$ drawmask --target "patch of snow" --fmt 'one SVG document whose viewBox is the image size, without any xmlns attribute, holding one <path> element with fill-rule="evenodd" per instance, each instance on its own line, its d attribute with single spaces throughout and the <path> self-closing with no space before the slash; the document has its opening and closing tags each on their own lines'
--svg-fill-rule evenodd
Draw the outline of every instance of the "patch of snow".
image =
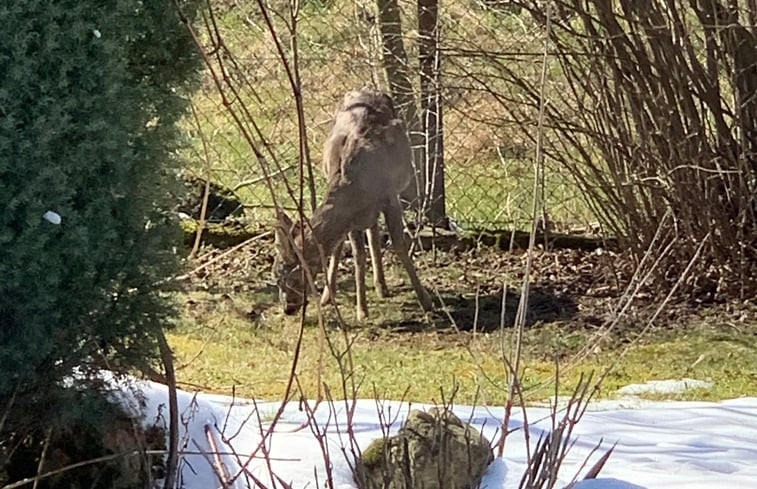
<svg viewBox="0 0 757 489">
<path fill-rule="evenodd" d="M 644 487 L 617 479 L 604 479 L 598 478 L 589 480 L 581 481 L 574 485 L 571 489 L 645 489 Z"/>
<path fill-rule="evenodd" d="M 618 443 L 598 479 L 577 483 L 573 489 L 711 489 L 715 487 L 753 487 L 757 473 L 757 397 L 720 402 L 646 402 L 637 409 L 601 400 L 601 409 L 589 410 L 573 431 L 575 443 L 563 465 L 557 487 L 565 487 L 577 472 L 585 473 L 584 460 L 603 439 L 602 447 L 591 456 L 589 467 L 614 443 Z M 180 445 L 183 451 L 178 487 L 185 489 L 203 489 L 220 485 L 214 472 L 209 435 L 218 443 L 221 460 L 231 475 L 238 475 L 229 488 L 238 489 L 256 486 L 253 477 L 266 487 L 274 487 L 268 464 L 276 475 L 296 489 L 323 487 L 329 470 L 336 489 L 356 489 L 346 455 L 351 453 L 347 434 L 349 405 L 342 401 L 313 406 L 312 418 L 322 431 L 322 442 L 329 450 L 329 462 L 325 462 L 320 443 L 307 424 L 309 416 L 304 404 L 293 402 L 285 406 L 280 420 L 267 440 L 263 438 L 280 406 L 279 402 L 261 402 L 224 396 L 178 391 L 181 416 Z M 516 409 L 512 414 L 504 457 L 493 462 L 484 476 L 481 487 L 488 489 L 515 489 L 527 465 L 522 412 Z M 388 401 L 358 400 L 352 410 L 352 431 L 357 445 L 364 448 L 374 439 L 382 436 L 381 416 L 393 420 L 389 432 L 397 431 L 411 408 L 426 408 L 431 406 Z M 167 387 L 148 382 L 138 382 L 139 395 L 125 388 L 124 402 L 144 413 L 147 421 L 167 418 Z M 504 408 L 457 406 L 453 409 L 460 418 L 476 427 L 492 442 L 498 439 Z M 534 407 L 527 410 L 532 445 L 550 429 L 549 408 Z"/>
<path fill-rule="evenodd" d="M 682 393 L 687 390 L 696 389 L 710 389 L 714 383 L 707 381 L 688 378 L 682 379 L 653 380 L 642 384 L 630 384 L 620 388 L 616 391 L 620 395 L 660 394 L 673 394 Z"/>
</svg>

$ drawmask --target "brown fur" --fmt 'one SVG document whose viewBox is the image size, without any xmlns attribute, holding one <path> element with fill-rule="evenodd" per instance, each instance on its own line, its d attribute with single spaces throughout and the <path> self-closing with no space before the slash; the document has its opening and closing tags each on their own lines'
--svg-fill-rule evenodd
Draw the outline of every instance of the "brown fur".
<svg viewBox="0 0 757 489">
<path fill-rule="evenodd" d="M 368 232 L 374 275 L 374 284 L 379 296 L 384 296 L 386 292 L 379 242 L 377 219 L 383 212 L 396 251 L 407 271 L 419 300 L 426 311 L 433 307 L 430 298 L 421 285 L 407 251 L 402 223 L 402 213 L 398 196 L 409 184 L 413 175 L 410 146 L 405 130 L 395 111 L 390 97 L 380 92 L 363 89 L 345 95 L 334 116 L 334 126 L 324 146 L 323 170 L 329 181 L 324 201 L 314 213 L 304 233 L 284 213 L 280 214 L 277 235 L 279 257 L 278 282 L 286 313 L 295 313 L 302 305 L 306 296 L 303 272 L 313 278 L 323 269 L 322 256 L 331 256 L 328 274 L 328 283 L 321 301 L 328 302 L 335 287 L 337 265 L 344 236 L 349 235 L 356 263 L 357 316 L 362 319 L 367 313 L 365 298 L 365 251 L 363 230 Z M 304 261 L 306 269 L 299 268 Z"/>
</svg>

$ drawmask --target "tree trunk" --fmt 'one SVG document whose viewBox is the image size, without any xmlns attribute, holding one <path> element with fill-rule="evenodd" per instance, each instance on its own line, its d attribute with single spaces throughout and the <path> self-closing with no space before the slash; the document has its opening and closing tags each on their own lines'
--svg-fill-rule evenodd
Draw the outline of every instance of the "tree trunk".
<svg viewBox="0 0 757 489">
<path fill-rule="evenodd" d="M 438 13 L 438 0 L 418 0 L 419 63 L 420 69 L 421 121 L 424 134 L 425 160 L 423 164 L 425 168 L 426 184 L 424 193 L 427 197 L 426 210 L 426 217 L 433 225 L 447 228 L 448 224 L 446 219 L 443 141 L 443 123 L 441 99 L 440 95 L 441 87 L 440 53 L 438 43 L 440 32 Z"/>
<path fill-rule="evenodd" d="M 399 113 L 406 123 L 413 152 L 413 163 L 415 170 L 415 181 L 400 196 L 405 200 L 411 202 L 411 207 L 419 209 L 423 200 L 423 190 L 426 186 L 425 177 L 422 164 L 425 160 L 424 150 L 425 146 L 412 86 L 409 75 L 408 60 L 403 41 L 399 7 L 396 0 L 376 0 L 378 12 L 378 20 L 383 46 L 383 64 L 386 74 L 391 94 L 397 106 Z"/>
</svg>

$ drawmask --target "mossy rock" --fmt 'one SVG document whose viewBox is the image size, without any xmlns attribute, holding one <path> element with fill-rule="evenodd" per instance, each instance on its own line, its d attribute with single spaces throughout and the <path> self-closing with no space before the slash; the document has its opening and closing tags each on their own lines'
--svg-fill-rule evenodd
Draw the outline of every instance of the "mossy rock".
<svg viewBox="0 0 757 489">
<path fill-rule="evenodd" d="M 479 486 L 482 477 L 493 456 L 489 441 L 474 428 L 461 420 L 450 411 L 433 409 L 428 412 L 414 410 L 409 413 L 407 421 L 395 436 L 375 440 L 364 450 L 356 468 L 355 479 L 360 489 L 410 489 L 414 488 L 433 489 L 473 489 Z"/>
<path fill-rule="evenodd" d="M 181 174 L 185 192 L 178 205 L 177 211 L 187 215 L 195 220 L 199 220 L 202 214 L 206 185 L 208 191 L 207 206 L 205 210 L 205 220 L 209 222 L 222 222 L 229 218 L 240 218 L 244 216 L 244 207 L 238 196 L 230 189 L 216 182 L 210 181 L 187 174 Z"/>
</svg>

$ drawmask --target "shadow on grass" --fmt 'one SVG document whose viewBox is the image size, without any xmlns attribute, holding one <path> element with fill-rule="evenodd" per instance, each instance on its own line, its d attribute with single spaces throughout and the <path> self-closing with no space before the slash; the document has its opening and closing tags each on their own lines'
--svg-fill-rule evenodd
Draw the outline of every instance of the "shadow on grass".
<svg viewBox="0 0 757 489">
<path fill-rule="evenodd" d="M 504 307 L 504 317 L 502 313 L 502 297 L 500 293 L 481 295 L 477 298 L 472 294 L 464 296 L 460 295 L 441 296 L 451 316 L 460 330 L 467 331 L 475 329 L 479 331 L 490 331 L 497 330 L 502 324 L 506 327 L 513 327 L 520 299 L 520 292 L 508 292 Z M 545 322 L 551 322 L 568 319 L 576 315 L 578 308 L 573 298 L 560 294 L 555 294 L 546 288 L 532 287 L 530 294 L 526 320 L 527 326 Z"/>
<path fill-rule="evenodd" d="M 397 333 L 429 331 L 433 329 L 447 330 L 452 328 L 449 315 L 461 331 L 476 331 L 488 332 L 497 330 L 501 324 L 508 328 L 513 326 L 520 298 L 520 292 L 509 291 L 506 299 L 504 317 L 502 317 L 502 300 L 501 293 L 483 293 L 476 298 L 475 294 L 457 294 L 452 291 L 442 292 L 441 296 L 443 303 L 449 314 L 445 313 L 438 299 L 434 299 L 436 310 L 428 315 L 423 313 L 416 301 L 411 288 L 405 285 L 399 290 L 391 292 L 389 298 L 379 299 L 369 290 L 369 318 L 363 326 L 371 325 Z M 572 318 L 578 313 L 578 307 L 573 298 L 563 294 L 555 294 L 547 288 L 535 286 L 531 288 L 526 323 L 527 327 L 539 323 L 548 323 Z M 257 319 L 260 313 L 280 306 L 276 297 L 277 291 L 275 286 L 269 285 L 255 290 L 258 301 L 249 315 L 249 319 Z M 354 308 L 354 283 L 348 280 L 339 283 L 337 297 L 341 310 L 348 322 L 352 324 Z M 329 306 L 325 308 L 328 320 L 333 319 Z M 312 296 L 309 301 L 317 300 L 317 296 Z M 315 308 L 315 304 L 311 304 L 309 308 Z"/>
<path fill-rule="evenodd" d="M 373 319 L 374 325 L 396 333 L 409 332 L 420 332 L 435 329 L 440 331 L 453 329 L 450 316 L 459 330 L 489 332 L 499 329 L 502 323 L 507 329 L 513 326 L 521 293 L 509 292 L 506 300 L 504 317 L 502 317 L 502 298 L 500 293 L 480 294 L 477 299 L 474 294 L 463 295 L 452 292 L 440 294 L 447 312 L 446 313 L 436 297 L 435 302 L 436 310 L 428 316 L 423 316 L 416 301 L 394 301 L 389 307 L 393 308 L 393 315 Z M 545 288 L 533 287 L 531 291 L 525 325 L 530 326 L 540 323 L 551 323 L 576 317 L 579 307 L 572 298 L 562 294 L 556 294 Z M 407 294 L 402 297 L 408 299 Z"/>
</svg>

